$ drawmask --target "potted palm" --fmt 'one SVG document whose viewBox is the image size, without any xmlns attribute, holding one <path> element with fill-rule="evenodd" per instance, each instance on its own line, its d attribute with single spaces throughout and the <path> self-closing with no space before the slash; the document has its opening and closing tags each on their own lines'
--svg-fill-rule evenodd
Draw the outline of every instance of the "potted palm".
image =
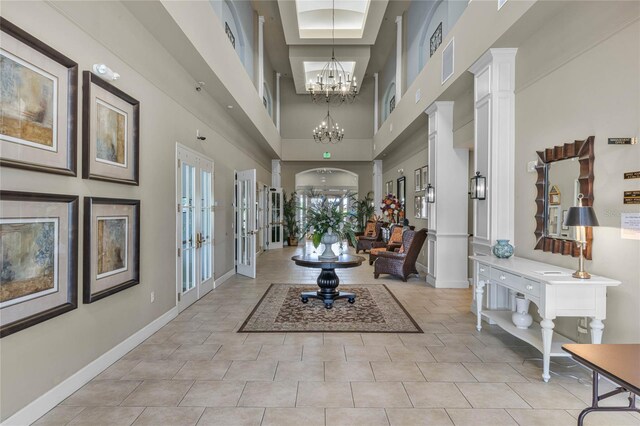
<svg viewBox="0 0 640 426">
<path fill-rule="evenodd" d="M 289 246 L 298 246 L 298 238 L 300 234 L 300 229 L 298 221 L 296 219 L 296 213 L 298 209 L 298 198 L 296 192 L 293 192 L 289 198 L 287 198 L 287 194 L 283 190 L 283 218 L 285 231 L 287 234 L 287 238 Z"/>
<path fill-rule="evenodd" d="M 360 233 L 364 232 L 365 227 L 368 220 L 374 215 L 375 209 L 374 205 L 373 192 L 370 191 L 364 198 L 355 202 L 354 206 L 358 223 L 358 232 Z"/>
<path fill-rule="evenodd" d="M 311 205 L 306 211 L 306 225 L 305 232 L 312 234 L 313 247 L 317 248 L 321 243 L 324 244 L 324 251 L 319 257 L 322 259 L 333 259 L 338 258 L 330 246 L 335 243 L 344 239 L 348 239 L 355 247 L 356 242 L 355 233 L 355 228 L 357 219 L 355 213 L 343 210 L 342 208 L 344 197 L 329 201 L 326 197 L 322 197 L 320 201 Z"/>
</svg>

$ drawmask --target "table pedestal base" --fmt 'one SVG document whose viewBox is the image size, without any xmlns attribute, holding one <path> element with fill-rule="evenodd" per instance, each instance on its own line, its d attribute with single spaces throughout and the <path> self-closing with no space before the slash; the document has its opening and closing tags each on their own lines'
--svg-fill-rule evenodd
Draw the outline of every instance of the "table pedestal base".
<svg viewBox="0 0 640 426">
<path fill-rule="evenodd" d="M 354 293 L 340 291 L 336 291 L 339 284 L 339 279 L 335 272 L 335 269 L 327 269 L 323 268 L 317 280 L 317 283 L 320 288 L 318 291 L 302 292 L 300 297 L 303 303 L 307 303 L 309 298 L 315 298 L 323 301 L 327 309 L 332 308 L 333 302 L 338 299 L 347 298 L 349 303 L 354 303 L 356 296 Z"/>
</svg>

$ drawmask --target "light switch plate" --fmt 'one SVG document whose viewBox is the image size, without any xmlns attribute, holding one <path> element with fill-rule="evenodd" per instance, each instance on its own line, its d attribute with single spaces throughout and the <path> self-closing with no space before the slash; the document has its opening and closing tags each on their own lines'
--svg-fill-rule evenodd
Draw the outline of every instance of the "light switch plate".
<svg viewBox="0 0 640 426">
<path fill-rule="evenodd" d="M 535 161 L 531 161 L 527 163 L 527 172 L 532 173 L 536 172 L 536 168 L 537 162 Z"/>
</svg>

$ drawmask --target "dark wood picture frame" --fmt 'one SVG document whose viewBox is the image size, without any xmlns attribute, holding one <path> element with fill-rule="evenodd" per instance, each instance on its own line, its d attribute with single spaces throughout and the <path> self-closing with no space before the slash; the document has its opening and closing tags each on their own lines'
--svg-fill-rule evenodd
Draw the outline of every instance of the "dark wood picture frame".
<svg viewBox="0 0 640 426">
<path fill-rule="evenodd" d="M 535 249 L 574 257 L 578 257 L 580 253 L 579 245 L 574 241 L 544 236 L 544 228 L 546 221 L 548 185 L 547 176 L 547 167 L 549 163 L 566 159 L 577 158 L 580 170 L 578 180 L 580 192 L 583 196 L 583 206 L 593 206 L 594 196 L 593 192 L 594 172 L 594 135 L 584 140 L 578 140 L 541 151 L 537 151 L 538 161 L 536 168 L 537 172 L 536 190 L 536 212 L 535 216 L 536 226 L 535 232 L 536 240 Z M 592 227 L 585 227 L 586 242 L 584 254 L 586 259 L 592 259 L 592 248 L 593 232 Z"/>
<path fill-rule="evenodd" d="M 139 139 L 140 131 L 140 102 L 106 81 L 89 71 L 83 71 L 83 107 L 82 122 L 83 160 L 82 175 L 83 179 L 92 179 L 132 185 L 139 185 L 140 181 L 139 176 L 140 143 Z M 90 146 L 91 142 L 91 87 L 92 83 L 126 102 L 132 105 L 133 111 L 133 132 L 130 143 L 133 144 L 133 158 L 130 165 L 133 169 L 133 179 L 124 179 L 92 173 L 91 170 Z"/>
<path fill-rule="evenodd" d="M 68 208 L 69 232 L 67 240 L 69 255 L 67 261 L 67 299 L 65 303 L 2 326 L 0 329 L 0 338 L 4 337 L 50 319 L 77 308 L 78 304 L 78 210 L 79 199 L 77 195 L 63 195 L 43 193 L 36 193 L 12 191 L 0 190 L 0 198 L 4 201 L 46 202 L 55 203 L 66 203 Z"/>
<path fill-rule="evenodd" d="M 89 304 L 131 287 L 140 283 L 140 200 L 93 197 L 84 197 L 84 216 L 83 231 L 84 235 L 83 246 L 83 256 L 84 260 L 83 277 L 83 304 Z M 111 287 L 103 291 L 92 294 L 92 277 L 93 269 L 91 263 L 91 250 L 94 238 L 91 231 L 92 227 L 92 212 L 94 204 L 128 205 L 135 206 L 136 210 L 133 220 L 133 226 L 135 230 L 133 241 L 135 246 L 132 250 L 135 260 L 131 265 L 133 272 L 133 278 Z"/>
<path fill-rule="evenodd" d="M 406 218 L 406 176 L 402 176 L 398 178 L 396 183 L 397 187 L 397 198 L 400 203 L 400 207 L 398 215 L 400 218 L 402 212 L 402 218 Z M 402 223 L 399 219 L 397 223 Z M 400 190 L 402 186 L 402 191 Z"/>
<path fill-rule="evenodd" d="M 67 119 L 66 123 L 67 131 L 66 143 L 68 152 L 66 167 L 61 168 L 38 164 L 12 159 L 0 158 L 0 166 L 17 168 L 35 171 L 73 176 L 77 176 L 77 137 L 78 115 L 78 64 L 59 52 L 4 18 L 0 16 L 0 31 L 5 33 L 15 38 L 27 46 L 67 68 L 67 82 L 68 86 L 67 101 Z"/>
</svg>

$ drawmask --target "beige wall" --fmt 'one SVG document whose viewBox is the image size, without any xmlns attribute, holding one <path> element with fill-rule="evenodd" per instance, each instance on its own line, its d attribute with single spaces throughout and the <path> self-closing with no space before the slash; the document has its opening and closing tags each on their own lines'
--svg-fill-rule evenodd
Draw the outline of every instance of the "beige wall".
<svg viewBox="0 0 640 426">
<path fill-rule="evenodd" d="M 0 347 L 0 384 L 2 421 L 175 306 L 176 293 L 175 280 L 175 179 L 174 172 L 176 140 L 214 159 L 215 175 L 215 198 L 219 203 L 215 218 L 215 277 L 234 269 L 232 197 L 234 170 L 256 168 L 259 180 L 270 182 L 270 159 L 251 154 L 249 149 L 240 149 L 237 145 L 250 146 L 251 139 L 206 92 L 197 93 L 193 88 L 194 79 L 146 32 L 119 2 L 96 3 L 99 14 L 84 3 L 3 2 L 1 15 L 77 62 L 81 71 L 89 69 L 93 63 L 104 62 L 122 75 L 115 85 L 140 101 L 141 185 L 137 187 L 6 168 L 0 169 L 1 189 L 40 192 L 140 199 L 142 212 L 141 229 L 141 284 L 89 305 L 80 304 L 77 309 L 2 339 Z M 196 128 L 207 137 L 206 143 L 194 140 Z M 150 65 L 157 60 L 164 62 L 162 72 Z M 80 257 L 78 276 L 82 277 L 83 261 Z M 132 43 L 120 43 L 118 37 L 126 37 Z M 118 36 L 99 37 L 101 31 Z M 135 55 L 141 49 L 154 54 Z M 79 282 L 79 300 L 82 301 L 82 283 Z M 150 304 L 150 294 L 155 291 L 155 302 Z M 82 253 L 82 232 L 80 232 L 80 253 Z M 81 202 L 80 219 L 84 216 Z M 79 137 L 78 159 L 81 153 Z M 77 96 L 81 102 L 81 89 Z"/>
<path fill-rule="evenodd" d="M 604 336 L 604 342 L 627 343 L 640 342 L 640 241 L 620 239 L 620 213 L 625 212 L 640 212 L 640 206 L 624 205 L 622 201 L 623 190 L 639 189 L 639 181 L 623 181 L 623 173 L 640 169 L 640 145 L 616 146 L 607 144 L 607 137 L 636 136 L 640 133 L 640 21 L 640 2 L 591 2 L 568 3 L 520 47 L 516 57 L 516 169 L 515 241 L 516 255 L 570 268 L 577 268 L 577 259 L 533 250 L 535 242 L 535 173 L 525 173 L 526 163 L 536 159 L 535 151 L 594 135 L 595 139 L 594 206 L 601 226 L 594 229 L 593 261 L 586 261 L 587 271 L 622 281 L 622 286 L 608 290 L 607 311 Z M 576 339 L 576 318 L 557 320 L 556 331 Z"/>
<path fill-rule="evenodd" d="M 283 188 L 289 193 L 295 190 L 295 175 L 300 172 L 317 168 L 336 168 L 346 170 L 358 174 L 358 199 L 362 198 L 370 191 L 372 191 L 373 180 L 373 166 L 371 162 L 306 162 L 302 161 L 298 162 L 288 162 L 282 162 L 281 175 L 281 180 Z"/>
</svg>

